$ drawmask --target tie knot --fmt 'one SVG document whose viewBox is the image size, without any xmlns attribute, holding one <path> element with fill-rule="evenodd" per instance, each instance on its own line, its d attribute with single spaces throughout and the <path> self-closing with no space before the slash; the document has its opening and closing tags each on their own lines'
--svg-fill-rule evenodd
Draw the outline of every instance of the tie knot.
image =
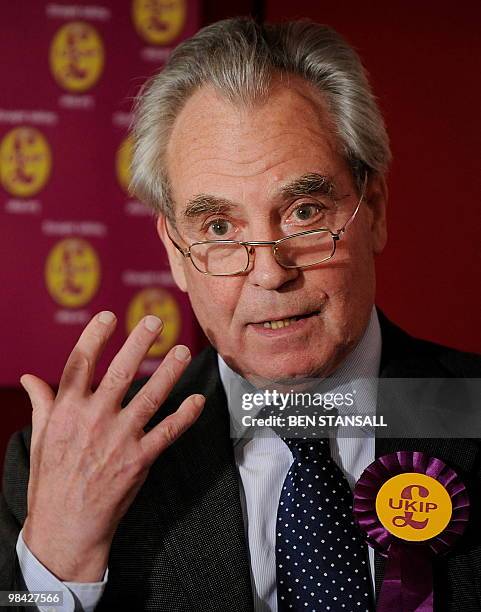
<svg viewBox="0 0 481 612">
<path fill-rule="evenodd" d="M 318 458 L 330 457 L 329 438 L 290 438 L 282 437 L 282 439 L 287 445 L 291 451 L 295 459 L 304 463 L 314 463 Z"/>
</svg>

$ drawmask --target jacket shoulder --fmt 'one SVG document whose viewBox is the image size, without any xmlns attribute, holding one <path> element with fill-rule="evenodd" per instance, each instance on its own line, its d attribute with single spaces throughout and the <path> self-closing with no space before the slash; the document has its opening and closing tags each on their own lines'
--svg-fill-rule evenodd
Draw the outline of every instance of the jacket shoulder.
<svg viewBox="0 0 481 612">
<path fill-rule="evenodd" d="M 458 350 L 448 346 L 412 336 L 392 322 L 378 308 L 378 314 L 381 328 L 382 344 L 381 371 L 400 371 L 404 376 L 445 377 L 468 378 L 481 378 L 481 355 L 469 352 Z"/>
<path fill-rule="evenodd" d="M 456 376 L 462 378 L 476 378 L 481 377 L 481 355 L 469 352 L 462 351 L 443 345 L 423 340 L 418 340 L 419 343 L 426 345 L 425 350 L 430 352 L 435 355 L 441 364 L 452 372 Z"/>
</svg>

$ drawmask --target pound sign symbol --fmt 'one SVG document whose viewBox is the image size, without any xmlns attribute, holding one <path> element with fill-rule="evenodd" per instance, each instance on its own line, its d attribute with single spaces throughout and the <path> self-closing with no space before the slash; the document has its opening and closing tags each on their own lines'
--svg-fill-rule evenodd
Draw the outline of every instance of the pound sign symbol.
<svg viewBox="0 0 481 612">
<path fill-rule="evenodd" d="M 429 519 L 427 518 L 423 521 L 417 521 L 412 518 L 414 513 L 413 511 L 408 511 L 409 506 L 413 507 L 414 503 L 407 502 L 405 505 L 405 509 L 404 516 L 397 516 L 392 519 L 392 522 L 395 526 L 400 527 L 410 526 L 415 529 L 425 529 Z M 425 487 L 421 485 L 409 485 L 402 490 L 401 495 L 401 499 L 412 500 L 412 490 L 417 487 L 419 496 L 423 498 L 427 497 L 429 494 L 429 490 Z"/>
</svg>

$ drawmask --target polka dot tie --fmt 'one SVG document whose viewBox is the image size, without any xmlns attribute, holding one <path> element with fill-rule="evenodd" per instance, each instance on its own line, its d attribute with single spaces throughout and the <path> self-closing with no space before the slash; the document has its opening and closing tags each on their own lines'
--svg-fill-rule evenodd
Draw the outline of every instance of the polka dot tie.
<svg viewBox="0 0 481 612">
<path fill-rule="evenodd" d="M 352 492 L 341 470 L 331 458 L 328 439 L 282 438 L 292 452 L 294 460 L 288 472 L 281 491 L 276 524 L 277 595 L 279 612 L 289 611 L 332 612 L 373 611 L 374 607 L 368 565 L 367 547 L 362 540 L 352 518 Z"/>
</svg>

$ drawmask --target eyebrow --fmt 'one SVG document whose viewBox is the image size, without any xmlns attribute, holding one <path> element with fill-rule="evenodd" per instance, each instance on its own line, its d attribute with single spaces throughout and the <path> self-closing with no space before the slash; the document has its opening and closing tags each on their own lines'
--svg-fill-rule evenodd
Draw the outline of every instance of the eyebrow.
<svg viewBox="0 0 481 612">
<path fill-rule="evenodd" d="M 285 199 L 295 197 L 307 195 L 321 195 L 330 197 L 334 197 L 335 193 L 334 183 L 326 176 L 318 173 L 308 173 L 283 186 L 280 191 L 282 195 Z"/>
<path fill-rule="evenodd" d="M 278 194 L 282 199 L 286 200 L 296 197 L 311 195 L 320 195 L 335 199 L 335 188 L 334 184 L 327 176 L 317 173 L 307 173 L 281 187 Z M 183 211 L 183 217 L 188 218 L 194 218 L 206 214 L 223 214 L 239 208 L 239 205 L 227 199 L 207 194 L 201 193 L 188 200 L 186 206 Z"/>
</svg>

